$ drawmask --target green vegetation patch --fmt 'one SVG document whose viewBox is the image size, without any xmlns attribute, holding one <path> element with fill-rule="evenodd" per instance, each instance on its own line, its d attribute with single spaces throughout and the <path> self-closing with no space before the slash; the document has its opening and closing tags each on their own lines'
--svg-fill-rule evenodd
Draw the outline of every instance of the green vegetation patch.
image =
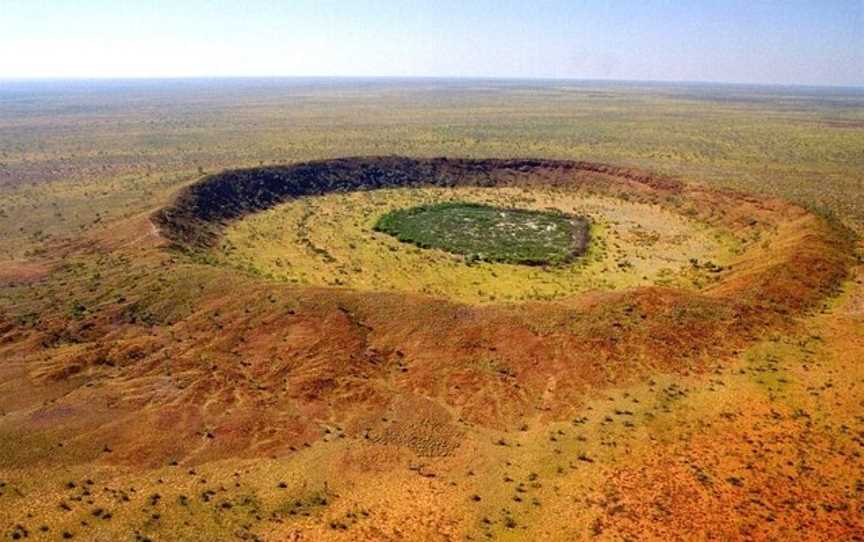
<svg viewBox="0 0 864 542">
<path fill-rule="evenodd" d="M 503 208 L 468 202 L 446 202 L 394 210 L 381 216 L 374 226 L 375 230 L 392 235 L 402 242 L 411 243 L 422 248 L 434 248 L 465 256 L 471 261 L 487 261 L 527 265 L 557 265 L 567 263 L 586 252 L 588 242 L 588 220 L 556 212 Z"/>
</svg>

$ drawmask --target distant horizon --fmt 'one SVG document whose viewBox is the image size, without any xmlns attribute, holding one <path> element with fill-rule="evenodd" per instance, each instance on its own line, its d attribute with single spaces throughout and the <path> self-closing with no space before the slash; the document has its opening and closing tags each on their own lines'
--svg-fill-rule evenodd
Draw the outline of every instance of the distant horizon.
<svg viewBox="0 0 864 542">
<path fill-rule="evenodd" d="M 624 79 L 610 78 L 552 77 L 530 76 L 497 76 L 433 75 L 429 76 L 419 75 L 187 75 L 154 76 L 144 75 L 142 76 L 34 76 L 12 77 L 0 76 L 0 83 L 53 82 L 91 82 L 179 81 L 240 80 L 352 80 L 360 81 L 383 80 L 412 81 L 466 81 L 535 82 L 570 82 L 669 85 L 696 85 L 742 87 L 835 89 L 864 90 L 864 84 L 822 84 L 800 83 L 758 83 L 739 81 L 707 80 Z"/>
</svg>

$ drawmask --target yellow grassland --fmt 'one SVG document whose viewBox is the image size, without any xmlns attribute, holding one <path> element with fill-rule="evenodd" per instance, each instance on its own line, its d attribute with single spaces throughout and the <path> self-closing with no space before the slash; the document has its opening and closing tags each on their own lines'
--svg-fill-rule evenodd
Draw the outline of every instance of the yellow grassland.
<svg viewBox="0 0 864 542">
<path fill-rule="evenodd" d="M 556 299 L 591 290 L 610 290 L 650 284 L 698 287 L 710 281 L 711 274 L 697 271 L 690 260 L 727 265 L 741 248 L 741 242 L 729 233 L 655 206 L 565 190 L 510 188 L 428 188 L 383 190 L 303 198 L 251 216 L 230 226 L 217 252 L 217 261 L 273 279 L 306 285 L 340 287 L 362 290 L 413 292 L 473 303 Z M 591 219 L 591 240 L 588 253 L 570 265 L 555 267 L 538 267 L 486 262 L 469 264 L 462 258 L 438 249 L 420 249 L 372 229 L 379 216 L 393 209 L 443 201 L 466 201 L 530 209 L 555 209 Z"/>
</svg>

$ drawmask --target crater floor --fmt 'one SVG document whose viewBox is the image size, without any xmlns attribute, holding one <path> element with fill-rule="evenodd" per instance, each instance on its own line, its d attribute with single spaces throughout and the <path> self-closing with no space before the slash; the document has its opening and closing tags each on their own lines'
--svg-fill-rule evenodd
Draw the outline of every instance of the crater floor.
<svg viewBox="0 0 864 542">
<path fill-rule="evenodd" d="M 611 290 L 646 285 L 661 285 L 694 288 L 710 284 L 716 276 L 708 265 L 725 266 L 741 251 L 744 243 L 729 232 L 649 204 L 630 202 L 619 198 L 596 196 L 565 189 L 511 187 L 495 188 L 457 188 L 406 188 L 322 195 L 294 200 L 230 224 L 214 254 L 219 262 L 269 278 L 299 284 L 340 287 L 368 291 L 395 291 L 419 293 L 472 303 L 553 299 L 591 290 Z M 538 267 L 487 261 L 470 262 L 439 248 L 420 249 L 374 229 L 381 216 L 395 209 L 454 201 L 537 210 L 554 209 L 570 215 L 586 216 L 591 224 L 591 241 L 584 256 L 558 266 Z M 707 264 L 694 267 L 693 260 Z"/>
<path fill-rule="evenodd" d="M 374 229 L 421 248 L 435 248 L 466 257 L 468 263 L 483 261 L 528 265 L 558 265 L 570 262 L 584 253 L 589 242 L 588 223 L 584 218 L 548 210 L 532 210 L 459 201 L 452 201 L 397 209 L 384 214 L 375 222 Z"/>
</svg>

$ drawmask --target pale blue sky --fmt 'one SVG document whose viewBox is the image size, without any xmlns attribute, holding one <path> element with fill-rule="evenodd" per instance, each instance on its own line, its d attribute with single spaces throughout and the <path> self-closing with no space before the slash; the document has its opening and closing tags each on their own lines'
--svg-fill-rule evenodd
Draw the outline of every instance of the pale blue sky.
<svg viewBox="0 0 864 542">
<path fill-rule="evenodd" d="M 283 0 L 0 0 L 0 78 L 31 77 L 166 77 L 189 76 L 454 76 L 701 81 L 864 86 L 864 0 L 729 0 L 725 1 L 597 0 L 436 0 Z"/>
</svg>

